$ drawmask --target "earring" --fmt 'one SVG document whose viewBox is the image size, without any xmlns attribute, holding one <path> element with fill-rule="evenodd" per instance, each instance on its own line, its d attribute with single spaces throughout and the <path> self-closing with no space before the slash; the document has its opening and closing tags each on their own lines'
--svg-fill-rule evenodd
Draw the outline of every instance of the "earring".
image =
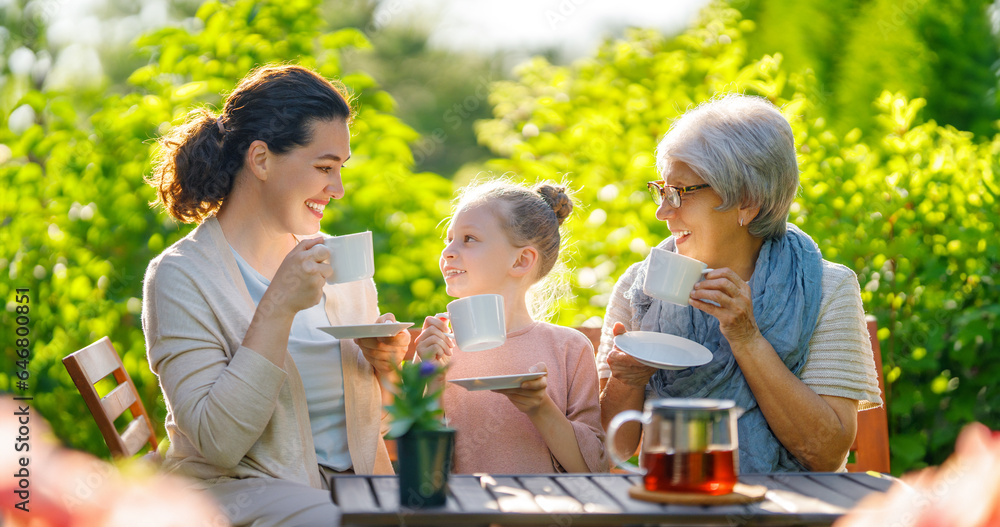
<svg viewBox="0 0 1000 527">
<path fill-rule="evenodd" d="M 744 224 L 744 219 L 742 218 L 740 218 L 739 223 L 740 226 L 742 227 Z"/>
</svg>

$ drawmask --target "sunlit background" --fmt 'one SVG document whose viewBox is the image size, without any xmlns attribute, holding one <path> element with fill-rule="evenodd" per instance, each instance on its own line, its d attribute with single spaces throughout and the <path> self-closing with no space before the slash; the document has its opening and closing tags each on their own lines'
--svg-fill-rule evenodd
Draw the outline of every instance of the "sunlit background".
<svg viewBox="0 0 1000 527">
<path fill-rule="evenodd" d="M 742 92 L 765 96 L 782 107 L 795 132 L 803 184 L 790 218 L 817 240 L 825 257 L 857 272 L 866 311 L 878 319 L 887 391 L 894 473 L 939 463 L 951 452 L 960 425 L 975 420 L 1000 429 L 1000 362 L 991 359 L 1000 340 L 1000 246 L 994 242 L 1000 223 L 1000 0 L 655 0 L 266 0 L 0 0 L 0 298 L 9 299 L 12 288 L 29 287 L 36 296 L 32 384 L 38 410 L 65 444 L 106 456 L 98 431 L 80 423 L 87 412 L 59 359 L 107 334 L 113 340 L 158 427 L 166 413 L 155 377 L 148 369 L 140 320 L 142 275 L 149 260 L 189 230 L 149 206 L 154 191 L 145 184 L 157 138 L 201 104 L 216 109 L 223 95 L 258 61 L 300 61 L 344 82 L 354 94 L 359 116 L 352 126 L 352 163 L 344 181 L 349 195 L 324 213 L 323 228 L 331 233 L 374 231 L 380 306 L 407 321 L 442 311 L 448 299 L 436 264 L 442 224 L 456 187 L 479 174 L 509 173 L 529 179 L 566 178 L 577 188 L 581 204 L 567 223 L 572 294 L 560 299 L 556 322 L 569 326 L 600 323 L 614 280 L 668 234 L 644 186 L 655 174 L 652 152 L 672 120 L 686 109 L 719 93 Z M 0 369 L 0 390 L 13 390 L 13 375 Z"/>
<path fill-rule="evenodd" d="M 488 0 L 381 0 L 373 2 L 371 19 L 365 29 L 370 32 L 405 27 L 418 27 L 427 32 L 430 46 L 459 52 L 470 50 L 483 53 L 505 52 L 508 65 L 540 51 L 566 60 L 580 57 L 592 52 L 602 38 L 621 34 L 624 28 L 633 26 L 654 27 L 670 33 L 679 31 L 692 22 L 699 9 L 707 4 L 707 0 L 638 0 L 619 2 L 591 0 L 510 0 L 499 2 Z M 11 58 L 11 67 L 21 71 L 34 69 L 39 72 L 51 68 L 53 72 L 47 81 L 54 85 L 98 83 L 105 67 L 101 62 L 101 54 L 125 45 L 142 33 L 170 24 L 184 24 L 200 2 L 193 0 L 33 0 L 25 4 L 25 10 L 39 12 L 48 22 L 46 37 L 50 46 L 58 52 L 55 60 L 46 53 L 34 58 L 22 52 Z M 345 11 L 353 13 L 364 8 L 365 2 L 343 2 Z M 8 9 L 17 4 L 17 0 L 0 0 L 0 9 Z M 332 4 L 328 11 L 335 17 L 339 7 Z"/>
</svg>

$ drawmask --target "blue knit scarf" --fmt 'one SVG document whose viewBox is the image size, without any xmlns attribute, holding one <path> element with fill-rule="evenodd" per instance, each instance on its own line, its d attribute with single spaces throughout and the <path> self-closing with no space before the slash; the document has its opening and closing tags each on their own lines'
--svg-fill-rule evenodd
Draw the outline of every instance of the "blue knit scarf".
<svg viewBox="0 0 1000 527">
<path fill-rule="evenodd" d="M 681 306 L 651 298 L 642 292 L 642 287 L 648 267 L 648 258 L 640 264 L 636 279 L 625 295 L 635 310 L 632 327 L 680 336 L 702 344 L 714 354 L 709 364 L 681 370 L 658 370 L 650 380 L 650 387 L 658 397 L 673 397 L 730 399 L 745 410 L 738 421 L 740 472 L 745 473 L 761 473 L 806 470 L 772 433 L 732 353 L 729 343 L 722 335 L 716 318 L 690 306 Z M 822 290 L 822 261 L 819 249 L 810 237 L 792 224 L 788 224 L 786 235 L 763 242 L 750 283 L 754 317 L 763 336 L 773 347 L 792 373 L 799 377 L 809 352 L 809 343 L 818 319 Z M 675 239 L 671 236 L 659 247 L 676 252 Z"/>
</svg>

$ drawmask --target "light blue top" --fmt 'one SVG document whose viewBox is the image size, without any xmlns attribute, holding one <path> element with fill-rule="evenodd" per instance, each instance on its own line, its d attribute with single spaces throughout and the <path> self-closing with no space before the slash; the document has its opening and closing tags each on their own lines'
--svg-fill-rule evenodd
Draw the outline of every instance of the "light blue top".
<svg viewBox="0 0 1000 527">
<path fill-rule="evenodd" d="M 288 342 L 288 349 L 301 375 L 305 391 L 313 438 L 318 462 L 337 471 L 343 471 L 352 467 L 347 438 L 343 373 L 339 340 L 316 328 L 331 325 L 324 309 L 325 297 L 315 306 L 298 312 L 294 318 Z M 259 302 L 271 282 L 249 265 L 233 248 L 233 253 L 254 304 Z"/>
</svg>

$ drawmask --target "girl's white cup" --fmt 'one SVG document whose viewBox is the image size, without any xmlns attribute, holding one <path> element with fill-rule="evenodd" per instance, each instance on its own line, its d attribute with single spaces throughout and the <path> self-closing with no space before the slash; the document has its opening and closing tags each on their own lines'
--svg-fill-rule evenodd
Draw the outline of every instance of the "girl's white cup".
<svg viewBox="0 0 1000 527">
<path fill-rule="evenodd" d="M 690 305 L 689 296 L 695 284 L 702 279 L 704 273 L 710 271 L 705 263 L 673 252 L 657 248 L 652 248 L 643 288 L 644 293 L 658 299 L 680 305 Z"/>
<path fill-rule="evenodd" d="M 372 235 L 370 231 L 325 238 L 324 243 L 330 252 L 330 262 L 334 272 L 327 278 L 327 282 L 332 284 L 349 282 L 373 278 L 374 272 L 374 265 Z"/>
<path fill-rule="evenodd" d="M 481 351 L 497 347 L 503 344 L 506 339 L 503 296 L 496 294 L 484 294 L 471 296 L 450 302 L 447 307 L 450 320 L 456 344 L 460 350 L 467 352 Z"/>
</svg>

